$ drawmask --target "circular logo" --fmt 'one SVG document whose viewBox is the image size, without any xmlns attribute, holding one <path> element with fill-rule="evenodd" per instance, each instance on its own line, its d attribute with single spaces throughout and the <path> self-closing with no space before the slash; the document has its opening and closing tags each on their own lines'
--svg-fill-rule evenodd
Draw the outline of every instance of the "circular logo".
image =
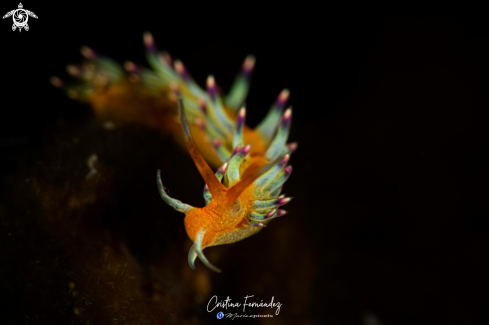
<svg viewBox="0 0 489 325">
<path fill-rule="evenodd" d="M 28 20 L 28 16 L 25 10 L 21 9 L 17 9 L 13 15 L 14 24 L 19 27 L 22 27 L 26 25 Z"/>
<path fill-rule="evenodd" d="M 224 316 L 223 312 L 219 312 L 217 315 L 218 320 L 219 319 L 222 319 Z"/>
</svg>

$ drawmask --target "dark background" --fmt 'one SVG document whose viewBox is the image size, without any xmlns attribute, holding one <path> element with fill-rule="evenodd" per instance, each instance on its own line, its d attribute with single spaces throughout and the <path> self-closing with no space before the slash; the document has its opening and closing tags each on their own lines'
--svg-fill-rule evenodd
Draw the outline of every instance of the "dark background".
<svg viewBox="0 0 489 325">
<path fill-rule="evenodd" d="M 22 5 L 38 15 L 39 19 L 29 18 L 30 31 L 11 32 L 11 18 L 3 20 L 0 28 L 2 73 L 0 157 L 3 186 L 0 200 L 3 222 L 0 242 L 7 257 L 2 263 L 2 303 L 15 324 L 72 322 L 74 315 L 46 316 L 35 321 L 28 317 L 36 307 L 36 299 L 56 299 L 56 288 L 48 298 L 36 291 L 23 295 L 30 273 L 25 267 L 44 252 L 41 247 L 34 253 L 30 243 L 38 228 L 23 212 L 36 200 L 26 195 L 25 202 L 14 180 L 23 179 L 25 171 L 37 173 L 38 178 L 70 189 L 70 166 L 81 169 L 92 150 L 123 176 L 102 215 L 104 228 L 125 243 L 144 269 L 164 256 L 174 240 L 169 234 L 158 235 L 155 218 L 170 218 L 182 232 L 183 224 L 176 214 L 159 216 L 160 210 L 172 214 L 159 203 L 154 183 L 154 173 L 164 157 L 175 159 L 167 181 L 174 184 L 172 196 L 194 205 L 202 206 L 200 183 L 192 180 L 199 177 L 190 160 L 170 143 L 140 130 L 124 130 L 115 137 L 107 137 L 103 131 L 84 131 L 94 118 L 89 108 L 71 100 L 48 83 L 50 75 L 63 75 L 65 64 L 80 61 L 79 47 L 86 44 L 121 63 L 128 59 L 145 64 L 141 33 L 151 30 L 159 46 L 183 61 L 201 86 L 210 72 L 226 92 L 245 56 L 250 53 L 258 57 L 248 101 L 247 124 L 255 126 L 283 87 L 290 89 L 294 115 L 290 140 L 300 144 L 291 161 L 295 171 L 283 190 L 294 197 L 286 218 L 271 223 L 267 231 L 282 229 L 285 236 L 261 234 L 228 247 L 218 265 L 224 269 L 223 275 L 212 275 L 212 294 L 239 298 L 246 289 L 235 289 L 241 281 L 252 281 L 258 270 L 271 269 L 278 282 L 270 289 L 261 287 L 262 300 L 273 296 L 284 304 L 278 323 L 330 324 L 487 324 L 487 278 L 489 167 L 489 64 L 487 19 L 481 8 L 437 7 L 404 7 L 308 5 L 243 5 L 144 3 L 104 5 L 94 1 L 61 6 L 27 2 Z M 62 143 L 74 134 L 86 134 L 83 150 L 63 149 Z M 214 315 L 200 312 L 201 324 L 214 323 Z M 13 219 L 22 231 L 11 244 L 12 223 Z M 16 8 L 18 3 L 2 4 L 2 13 Z M 283 253 L 287 258 L 274 261 L 271 255 Z M 177 246 L 186 239 L 184 233 L 178 235 Z M 296 266 L 305 260 L 309 263 L 302 268 Z M 175 255 L 186 261 L 186 253 Z"/>
</svg>

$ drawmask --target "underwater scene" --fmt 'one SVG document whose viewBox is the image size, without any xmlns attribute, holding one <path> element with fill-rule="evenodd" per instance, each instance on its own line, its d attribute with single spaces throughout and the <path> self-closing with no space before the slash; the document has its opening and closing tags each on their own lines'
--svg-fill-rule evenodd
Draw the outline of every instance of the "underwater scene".
<svg viewBox="0 0 489 325">
<path fill-rule="evenodd" d="M 397 8 L 368 5 L 351 7 L 346 4 L 301 5 L 182 3 L 114 3 L 86 2 L 75 5 L 4 2 L 0 30 L 4 68 L 0 124 L 0 295 L 3 324 L 111 324 L 144 325 L 183 324 L 297 324 L 330 325 L 486 324 L 489 233 L 489 28 L 481 10 L 450 7 Z"/>
</svg>

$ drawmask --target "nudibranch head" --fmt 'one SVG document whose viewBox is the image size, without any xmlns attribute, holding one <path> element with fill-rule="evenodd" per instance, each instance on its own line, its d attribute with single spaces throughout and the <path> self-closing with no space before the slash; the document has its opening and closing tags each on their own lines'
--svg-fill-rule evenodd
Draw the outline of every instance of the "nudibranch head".
<svg viewBox="0 0 489 325">
<path fill-rule="evenodd" d="M 198 255 L 203 263 L 216 272 L 221 271 L 209 262 L 203 253 L 204 248 L 211 246 L 233 243 L 257 233 L 272 219 L 285 215 L 286 211 L 277 208 L 291 201 L 291 197 L 279 196 L 283 185 L 290 175 L 292 170 L 291 166 L 287 166 L 290 156 L 296 145 L 286 145 L 285 143 L 290 125 L 291 110 L 287 110 L 284 114 L 274 139 L 264 156 L 250 156 L 251 145 L 243 145 L 241 130 L 244 124 L 245 110 L 241 109 L 238 114 L 235 125 L 234 138 L 235 147 L 229 159 L 214 173 L 207 164 L 195 144 L 191 135 L 184 108 L 183 102 L 180 98 L 178 102 L 181 123 L 188 149 L 199 171 L 206 183 L 204 190 L 205 207 L 197 208 L 181 202 L 168 196 L 163 186 L 160 176 L 160 171 L 157 172 L 157 182 L 162 199 L 176 210 L 185 213 L 186 217 L 184 221 L 187 233 L 194 244 L 191 248 L 188 257 L 189 265 L 195 270 L 194 261 Z"/>
</svg>

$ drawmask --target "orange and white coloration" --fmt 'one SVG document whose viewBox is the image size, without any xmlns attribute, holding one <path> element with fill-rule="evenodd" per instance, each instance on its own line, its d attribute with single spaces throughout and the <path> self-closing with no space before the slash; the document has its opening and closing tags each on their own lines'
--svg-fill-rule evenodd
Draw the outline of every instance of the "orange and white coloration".
<svg viewBox="0 0 489 325">
<path fill-rule="evenodd" d="M 255 64 L 255 58 L 251 55 L 247 57 L 228 95 L 221 99 L 214 77 L 208 76 L 205 90 L 199 87 L 179 60 L 173 61 L 167 53 L 158 51 L 152 35 L 146 32 L 143 37 L 148 61 L 153 70 L 128 62 L 122 67 L 110 59 L 86 47 L 81 48 L 86 61 L 79 66 L 68 66 L 68 73 L 82 82 L 75 85 L 67 85 L 55 76 L 51 80 L 53 85 L 66 91 L 71 98 L 90 103 L 98 119 L 117 123 L 134 123 L 161 130 L 174 136 L 176 142 L 187 147 L 190 154 L 207 185 L 204 189 L 205 208 L 195 208 L 169 197 L 166 193 L 159 177 L 158 184 L 162 199 L 177 210 L 185 213 L 185 227 L 190 238 L 194 243 L 189 253 L 189 264 L 193 268 L 197 255 L 211 270 L 220 271 L 205 258 L 202 252 L 205 247 L 232 243 L 250 236 L 261 230 L 271 219 L 285 215 L 285 211 L 277 208 L 291 200 L 280 195 L 282 186 L 291 173 L 291 167 L 286 165 L 297 144 L 286 144 L 291 122 L 291 109 L 284 110 L 290 92 L 286 89 L 282 91 L 264 119 L 254 130 L 244 125 L 246 110 L 242 107 L 248 94 L 250 77 Z M 207 163 L 218 169 L 215 175 Z"/>
<path fill-rule="evenodd" d="M 169 197 L 164 189 L 159 169 L 157 175 L 157 182 L 161 197 L 168 204 L 178 211 L 185 213 L 186 217 L 184 221 L 187 234 L 194 243 L 189 252 L 188 261 L 190 266 L 195 270 L 195 260 L 197 255 L 203 263 L 216 272 L 221 271 L 209 262 L 203 253 L 203 249 L 207 247 L 237 242 L 260 231 L 271 219 L 285 215 L 286 211 L 276 208 L 289 202 L 292 198 L 279 196 L 283 185 L 291 173 L 291 166 L 285 168 L 293 148 L 284 144 L 287 136 L 292 113 L 290 109 L 285 112 L 276 135 L 265 155 L 250 156 L 250 145 L 242 146 L 242 138 L 237 140 L 237 144 L 230 158 L 214 173 L 208 165 L 199 151 L 192 137 L 183 106 L 183 102 L 180 98 L 178 102 L 181 123 L 187 148 L 206 184 L 204 191 L 206 206 L 202 208 L 196 208 Z M 241 109 L 238 115 L 236 123 L 236 129 L 240 128 L 244 123 L 245 110 Z M 240 132 L 235 132 L 239 138 Z"/>
<path fill-rule="evenodd" d="M 244 103 L 249 90 L 249 83 L 256 59 L 250 55 L 245 59 L 228 95 L 221 99 L 214 76 L 208 76 L 205 91 L 195 83 L 181 61 L 177 60 L 173 61 L 168 53 L 158 51 L 152 35 L 146 31 L 143 38 L 148 62 L 152 69 L 148 69 L 131 62 L 126 62 L 123 67 L 111 59 L 85 46 L 80 49 L 85 61 L 78 65 L 68 65 L 67 72 L 78 81 L 69 84 L 57 77 L 52 77 L 51 82 L 55 87 L 64 90 L 69 97 L 75 100 L 87 103 L 92 107 L 98 120 L 109 125 L 136 124 L 159 130 L 173 137 L 177 143 L 184 146 L 184 141 L 178 119 L 176 99 L 179 95 L 183 100 L 190 127 L 196 143 L 208 163 L 214 168 L 221 166 L 229 157 L 235 147 L 233 120 Z M 264 119 L 254 130 L 243 124 L 242 130 L 244 143 L 252 144 L 250 156 L 263 156 L 270 145 L 286 105 L 290 92 L 284 88 Z"/>
</svg>

